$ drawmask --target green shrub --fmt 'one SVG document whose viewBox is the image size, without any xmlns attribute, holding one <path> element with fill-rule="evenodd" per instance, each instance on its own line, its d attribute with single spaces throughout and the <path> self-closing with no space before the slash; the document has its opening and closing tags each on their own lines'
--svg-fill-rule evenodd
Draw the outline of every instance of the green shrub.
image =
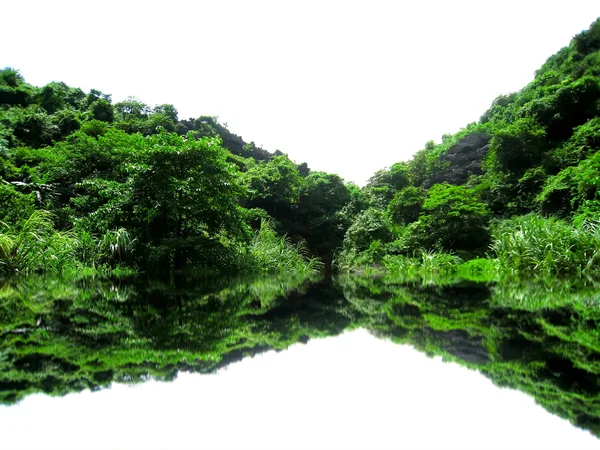
<svg viewBox="0 0 600 450">
<path fill-rule="evenodd" d="M 383 211 L 372 208 L 370 208 L 360 214 L 346 232 L 343 245 L 345 250 L 352 248 L 360 252 L 368 249 L 373 241 L 378 240 L 384 243 L 389 242 L 392 236 L 390 229 L 389 221 Z"/>
<path fill-rule="evenodd" d="M 517 120 L 510 124 L 500 127 L 496 132 L 490 143 L 490 154 L 494 156 L 501 170 L 512 172 L 519 172 L 523 173 L 525 170 L 538 164 L 542 161 L 545 149 L 545 137 L 546 131 L 535 119 L 529 118 L 523 118 Z"/>
<path fill-rule="evenodd" d="M 556 175 L 548 178 L 536 200 L 541 204 L 542 211 L 546 213 L 556 213 L 564 215 L 572 211 L 575 211 L 587 202 L 595 200 L 600 189 L 600 152 L 596 152 L 586 159 L 582 160 L 578 165 L 568 167 L 561 171 Z"/>
<path fill-rule="evenodd" d="M 413 234 L 412 238 L 413 242 L 410 246 L 414 251 L 419 248 L 432 249 L 440 249 L 452 251 L 484 251 L 489 244 L 489 234 L 487 228 L 490 213 L 486 205 L 480 201 L 474 190 L 464 186 L 455 186 L 445 183 L 432 186 L 428 193 L 428 197 L 423 204 L 422 211 L 418 221 L 409 225 Z"/>
<path fill-rule="evenodd" d="M 10 224 L 16 224 L 30 217 L 34 210 L 34 206 L 35 202 L 33 194 L 23 194 L 17 191 L 11 184 L 0 182 L 0 221 L 9 223 Z"/>
<path fill-rule="evenodd" d="M 462 278 L 477 281 L 487 281 L 495 279 L 500 275 L 500 265 L 498 259 L 480 258 L 475 258 L 461 264 L 458 268 L 457 274 Z"/>
<path fill-rule="evenodd" d="M 406 224 L 414 222 L 418 219 L 424 201 L 427 195 L 424 189 L 412 186 L 408 186 L 396 193 L 387 208 L 388 214 L 395 223 Z"/>
</svg>

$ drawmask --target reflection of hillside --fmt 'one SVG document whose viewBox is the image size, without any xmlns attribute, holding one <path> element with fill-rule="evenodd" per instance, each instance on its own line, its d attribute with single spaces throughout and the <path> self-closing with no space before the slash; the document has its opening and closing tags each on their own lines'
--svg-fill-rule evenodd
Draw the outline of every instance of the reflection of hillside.
<svg viewBox="0 0 600 450">
<path fill-rule="evenodd" d="M 600 296 L 597 288 L 568 282 L 541 280 L 533 282 L 513 281 L 491 286 L 457 282 L 435 285 L 423 285 L 416 283 L 396 284 L 388 280 L 360 280 L 342 277 L 338 282 L 349 299 L 363 311 L 372 311 L 375 318 L 369 327 L 375 335 L 389 338 L 400 343 L 408 343 L 430 355 L 440 355 L 444 358 L 478 370 L 499 385 L 521 390 L 533 396 L 544 408 L 600 435 L 600 333 L 596 325 L 600 319 Z M 387 320 L 382 322 L 384 312 Z"/>
<path fill-rule="evenodd" d="M 597 287 L 554 281 L 514 281 L 490 284 L 448 280 L 435 284 L 353 277 L 309 281 L 270 279 L 247 281 L 221 281 L 211 284 L 180 280 L 171 284 L 143 281 L 80 281 L 70 283 L 58 280 L 28 278 L 0 286 L 0 397 L 4 403 L 13 403 L 33 392 L 44 392 L 54 395 L 108 386 L 112 382 L 136 383 L 149 379 L 173 380 L 181 370 L 208 373 L 257 353 L 283 349 L 312 338 L 336 335 L 349 328 L 366 327 L 373 335 L 412 345 L 419 350 L 477 370 L 501 386 L 519 389 L 534 397 L 544 408 L 600 435 L 600 425 L 600 302 Z"/>
<path fill-rule="evenodd" d="M 12 403 L 33 392 L 44 392 L 59 395 L 88 388 L 97 389 L 114 382 L 139 382 L 147 379 L 172 380 L 180 370 L 210 372 L 247 356 L 271 349 L 282 349 L 312 337 L 338 334 L 349 325 L 350 319 L 340 312 L 348 305 L 328 281 L 308 284 L 295 280 L 275 278 L 249 281 L 223 282 L 213 286 L 188 282 L 169 284 L 106 281 L 66 283 L 57 280 L 29 279 L 5 284 L 0 293 L 3 302 L 0 308 L 1 319 L 0 390 L 4 403 Z"/>
</svg>

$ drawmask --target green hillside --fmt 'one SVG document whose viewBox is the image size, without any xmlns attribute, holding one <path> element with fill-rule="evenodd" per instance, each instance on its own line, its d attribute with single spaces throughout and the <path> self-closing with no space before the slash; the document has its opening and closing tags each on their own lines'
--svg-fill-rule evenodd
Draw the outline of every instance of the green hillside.
<svg viewBox="0 0 600 450">
<path fill-rule="evenodd" d="M 600 190 L 600 21 L 596 21 L 585 31 L 574 37 L 570 44 L 551 57 L 536 73 L 534 80 L 520 91 L 496 98 L 477 123 L 471 123 L 455 135 L 445 135 L 440 143 L 429 142 L 407 162 L 400 162 L 376 173 L 363 191 L 369 207 L 358 216 L 347 232 L 338 260 L 339 267 L 346 270 L 362 266 L 398 270 L 417 270 L 424 265 L 437 263 L 444 270 L 456 271 L 462 261 L 485 257 L 489 261 L 475 260 L 470 269 L 487 270 L 491 268 L 529 273 L 579 274 L 596 272 L 600 255 Z"/>
<path fill-rule="evenodd" d="M 489 273 L 504 272 L 594 275 L 600 259 L 599 197 L 600 173 L 600 26 L 598 20 L 542 65 L 531 83 L 518 92 L 499 96 L 479 120 L 453 135 L 445 135 L 440 143 L 429 142 L 408 161 L 397 163 L 374 174 L 363 190 L 333 174 L 311 171 L 306 164 L 297 164 L 280 152 L 271 153 L 241 139 L 209 115 L 180 121 L 175 106 L 167 104 L 151 107 L 134 98 L 114 103 L 109 95 L 93 89 L 88 93 L 56 81 L 40 88 L 27 84 L 17 70 L 7 68 L 0 72 L 0 269 L 1 273 L 77 270 L 121 270 L 169 272 L 187 270 L 210 273 L 233 272 L 312 272 L 331 267 L 338 270 L 382 270 L 411 273 L 426 271 Z"/>
</svg>

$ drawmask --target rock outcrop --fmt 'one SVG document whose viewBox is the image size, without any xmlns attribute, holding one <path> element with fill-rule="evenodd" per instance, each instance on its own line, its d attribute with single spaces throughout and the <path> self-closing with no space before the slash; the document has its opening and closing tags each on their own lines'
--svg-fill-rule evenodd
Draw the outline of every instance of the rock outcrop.
<svg viewBox="0 0 600 450">
<path fill-rule="evenodd" d="M 428 188 L 435 184 L 447 182 L 454 185 L 461 185 L 465 183 L 471 175 L 478 175 L 482 173 L 482 162 L 489 149 L 490 136 L 485 133 L 479 132 L 475 132 L 465 137 L 449 148 L 447 152 L 439 158 L 441 161 L 449 163 L 446 169 L 438 172 L 430 179 L 426 183 L 425 187 Z"/>
</svg>

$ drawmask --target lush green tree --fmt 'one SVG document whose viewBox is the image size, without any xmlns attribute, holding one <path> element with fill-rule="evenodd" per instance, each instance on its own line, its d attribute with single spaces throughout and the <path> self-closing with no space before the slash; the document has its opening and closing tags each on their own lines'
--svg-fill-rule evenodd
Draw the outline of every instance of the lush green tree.
<svg viewBox="0 0 600 450">
<path fill-rule="evenodd" d="M 111 123 L 114 121 L 114 112 L 113 108 L 111 104 L 108 100 L 102 98 L 97 100 L 90 104 L 89 109 L 92 118 L 95 120 Z"/>
<path fill-rule="evenodd" d="M 528 169 L 541 163 L 547 149 L 546 142 L 546 133 L 544 129 L 535 119 L 527 118 L 523 118 L 501 128 L 494 135 L 491 142 L 491 153 L 498 164 L 500 170 L 522 174 Z"/>
<path fill-rule="evenodd" d="M 86 99 L 86 95 L 81 89 L 75 88 L 71 88 L 64 83 L 60 82 L 52 82 L 41 88 L 37 95 L 37 103 L 50 114 L 53 114 L 60 110 L 68 108 L 75 109 L 81 109 Z"/>
<path fill-rule="evenodd" d="M 569 138 L 574 127 L 581 125 L 598 114 L 600 110 L 598 104 L 600 97 L 600 91 L 599 78 L 586 76 L 569 83 L 562 83 L 542 97 L 534 99 L 525 107 L 547 130 L 548 139 L 556 141 L 561 141 Z"/>
<path fill-rule="evenodd" d="M 115 126 L 124 131 L 130 133 L 152 134 L 155 130 L 149 130 L 148 118 L 151 113 L 151 108 L 147 105 L 134 97 L 130 97 L 125 100 L 114 104 L 115 120 Z"/>
<path fill-rule="evenodd" d="M 131 135 L 118 130 L 111 129 L 104 134 L 94 137 L 82 131 L 75 133 L 67 139 L 56 144 L 53 148 L 51 159 L 40 164 L 39 174 L 55 185 L 59 196 L 60 205 L 65 206 L 78 194 L 78 184 L 87 179 L 102 179 L 123 182 L 127 176 L 125 164 L 136 157 L 142 149 L 143 139 L 140 135 Z"/>
<path fill-rule="evenodd" d="M 401 162 L 393 164 L 391 167 L 376 172 L 369 180 L 368 186 L 374 187 L 389 186 L 397 191 L 409 185 L 410 183 L 410 171 L 408 165 Z"/>
<path fill-rule="evenodd" d="M 600 152 L 596 152 L 588 158 L 581 161 L 578 165 L 567 167 L 556 175 L 548 178 L 544 185 L 542 190 L 536 199 L 541 203 L 542 211 L 547 214 L 557 214 L 563 216 L 568 216 L 571 212 L 575 212 L 580 208 L 585 208 L 589 209 L 594 204 L 600 205 Z"/>
<path fill-rule="evenodd" d="M 351 201 L 350 191 L 341 178 L 336 175 L 313 171 L 304 180 L 300 189 L 299 201 L 295 210 L 292 234 L 296 234 L 305 239 L 310 249 L 329 262 L 335 249 L 341 246 L 346 231 L 350 223 L 342 213 L 343 208 Z"/>
<path fill-rule="evenodd" d="M 487 229 L 490 218 L 489 210 L 472 189 L 464 186 L 455 186 L 447 184 L 435 185 L 428 191 L 428 195 L 422 206 L 422 211 L 413 229 L 416 241 L 426 248 L 438 247 L 445 250 L 460 251 L 485 251 L 490 243 L 489 233 Z"/>
<path fill-rule="evenodd" d="M 581 33 L 574 37 L 575 49 L 581 54 L 586 55 L 600 50 L 600 20 L 597 20 L 591 24 L 589 29 L 581 32 Z"/>
<path fill-rule="evenodd" d="M 427 195 L 424 189 L 412 186 L 408 186 L 397 192 L 392 200 L 389 204 L 387 209 L 388 213 L 394 222 L 405 225 L 414 222 L 418 219 L 424 201 Z"/>
<path fill-rule="evenodd" d="M 115 110 L 119 119 L 124 121 L 130 119 L 136 119 L 147 118 L 150 112 L 150 108 L 144 103 L 134 97 L 128 97 L 125 101 L 119 102 L 114 105 Z"/>
<path fill-rule="evenodd" d="M 584 124 L 575 128 L 571 137 L 560 147 L 553 150 L 545 164 L 549 170 L 555 174 L 560 170 L 572 165 L 576 165 L 582 160 L 592 155 L 600 149 L 600 117 L 595 117 Z"/>
<path fill-rule="evenodd" d="M 170 104 L 162 104 L 154 107 L 152 113 L 155 114 L 162 114 L 169 118 L 173 123 L 177 123 L 178 119 L 178 112 L 174 105 Z"/>
<path fill-rule="evenodd" d="M 15 69 L 8 67 L 0 70 L 0 105 L 16 106 L 20 106 L 24 107 L 31 103 L 36 93 L 36 88 L 26 84 L 21 74 Z"/>
<path fill-rule="evenodd" d="M 140 163 L 133 165 L 132 197 L 133 209 L 132 223 L 137 229 L 136 235 L 142 243 L 147 242 L 163 253 L 161 257 L 172 256 L 175 269 L 182 269 L 190 258 L 198 256 L 204 246 L 218 242 L 220 238 L 243 239 L 246 233 L 239 204 L 243 189 L 234 165 L 227 162 L 227 153 L 216 139 L 195 140 L 189 136 L 181 137 L 174 133 L 160 133 L 144 139 L 144 147 Z"/>
<path fill-rule="evenodd" d="M 46 146 L 51 144 L 54 137 L 60 136 L 60 130 L 58 126 L 54 121 L 52 116 L 45 112 L 38 105 L 33 105 L 25 109 L 14 111 L 15 114 L 11 117 L 13 124 L 13 132 L 16 142 L 36 148 Z"/>
<path fill-rule="evenodd" d="M 109 103 L 112 103 L 112 96 L 109 94 L 105 94 L 100 91 L 92 88 L 86 97 L 85 104 L 85 106 L 89 108 L 91 104 L 100 99 L 105 100 Z"/>
<path fill-rule="evenodd" d="M 344 249 L 353 249 L 360 252 L 368 249 L 373 241 L 387 242 L 391 240 L 392 236 L 390 229 L 390 224 L 388 219 L 383 211 L 373 208 L 369 208 L 358 215 L 356 219 L 348 229 L 345 235 L 344 244 Z"/>
<path fill-rule="evenodd" d="M 2 84 L 14 88 L 20 85 L 24 84 L 24 80 L 23 76 L 19 72 L 19 71 L 9 67 L 5 67 L 4 69 L 0 70 L 0 84 Z"/>
<path fill-rule="evenodd" d="M 295 164 L 285 155 L 273 157 L 269 162 L 258 162 L 250 167 L 245 175 L 248 188 L 249 207 L 256 207 L 264 209 L 276 218 L 282 213 L 288 213 L 293 205 L 297 204 L 300 196 L 300 191 L 302 184 L 302 178 Z"/>
<path fill-rule="evenodd" d="M 400 162 L 392 165 L 391 167 L 383 169 L 375 173 L 370 179 L 366 187 L 366 191 L 373 206 L 385 208 L 396 192 L 411 184 L 411 172 L 407 163 Z"/>
</svg>

